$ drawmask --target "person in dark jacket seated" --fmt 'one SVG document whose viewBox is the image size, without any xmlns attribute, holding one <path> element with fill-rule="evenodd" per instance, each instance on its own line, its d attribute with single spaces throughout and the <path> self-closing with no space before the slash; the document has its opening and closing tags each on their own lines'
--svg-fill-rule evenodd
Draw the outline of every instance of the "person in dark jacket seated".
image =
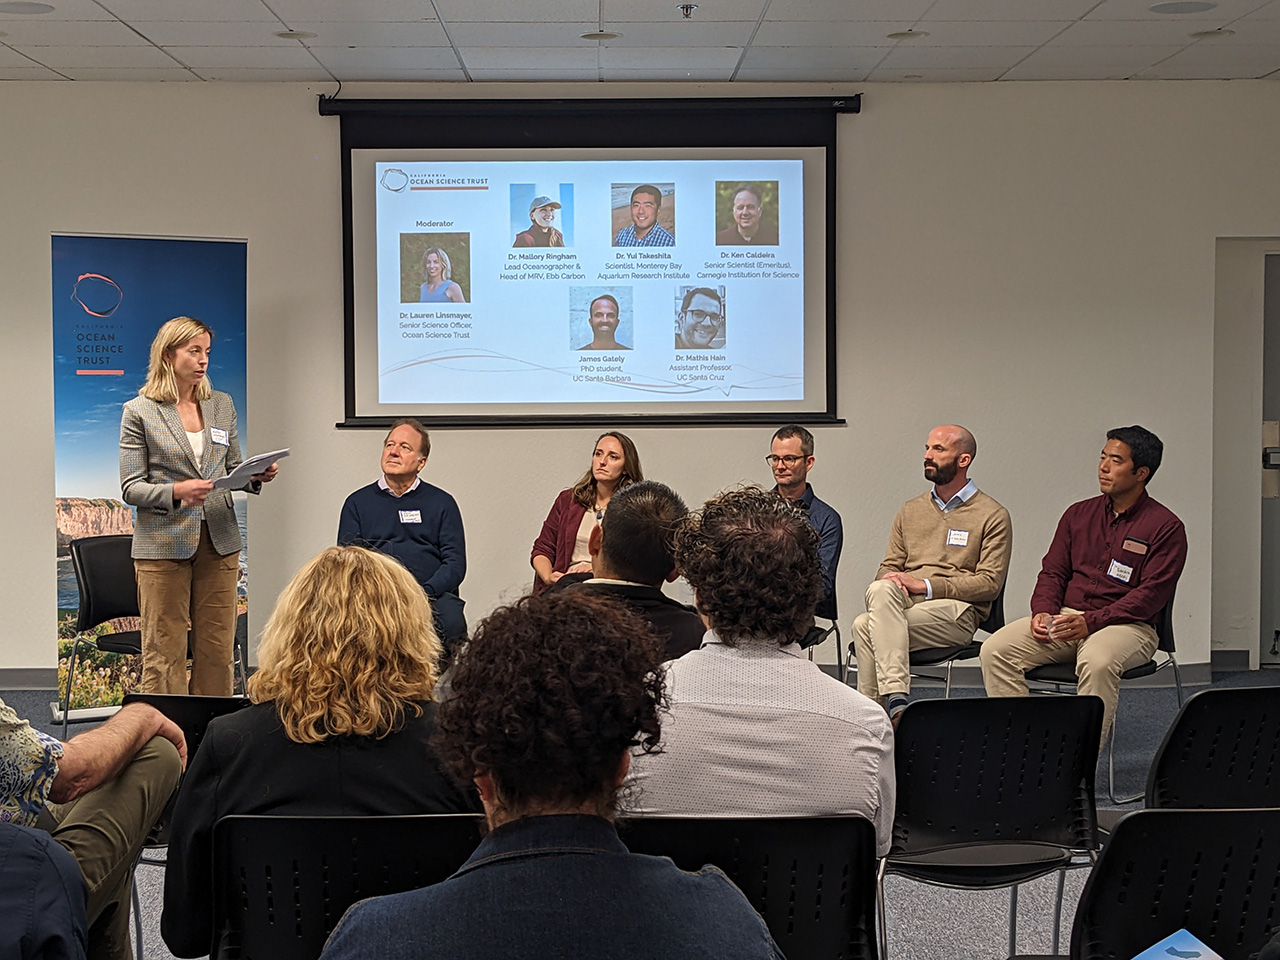
<svg viewBox="0 0 1280 960">
<path fill-rule="evenodd" d="M 433 697 L 441 648 L 426 595 L 406 568 L 394 559 L 359 546 L 330 547 L 307 563 L 284 589 L 263 631 L 258 670 L 247 687 L 255 705 L 212 721 L 180 791 L 172 819 L 161 923 L 162 936 L 176 957 L 197 957 L 209 953 L 212 937 L 212 834 L 215 821 L 228 814 L 362 816 L 480 812 L 473 792 L 458 788 L 438 765 L 428 742 L 436 727 Z"/>
<path fill-rule="evenodd" d="M 593 574 L 590 580 L 565 585 L 564 590 L 584 590 L 621 599 L 646 619 L 665 644 L 665 659 L 675 659 L 700 646 L 706 627 L 694 609 L 667 596 L 660 590 L 663 582 L 673 582 L 678 576 L 673 551 L 672 538 L 675 523 L 689 512 L 685 502 L 669 487 L 655 481 L 642 481 L 621 490 L 613 497 L 609 511 L 591 534 L 589 545 Z"/>
<path fill-rule="evenodd" d="M 451 695 L 440 707 L 439 750 L 456 774 L 477 784 L 491 831 L 471 857 L 449 880 L 422 889 L 356 903 L 329 938 L 322 960 L 389 957 L 405 960 L 593 958 L 747 960 L 781 957 L 765 925 L 734 885 L 714 866 L 686 874 L 667 859 L 629 853 L 612 824 L 618 789 L 629 768 L 630 750 L 654 751 L 660 736 L 659 709 L 664 700 L 660 642 L 634 613 L 612 599 L 579 590 L 523 599 L 485 619 L 456 663 Z"/>
</svg>

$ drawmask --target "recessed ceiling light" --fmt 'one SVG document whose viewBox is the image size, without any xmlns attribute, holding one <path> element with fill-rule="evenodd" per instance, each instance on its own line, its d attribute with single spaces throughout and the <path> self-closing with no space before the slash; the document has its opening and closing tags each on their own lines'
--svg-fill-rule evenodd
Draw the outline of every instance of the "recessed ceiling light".
<svg viewBox="0 0 1280 960">
<path fill-rule="evenodd" d="M 1209 39 L 1219 37 L 1224 37 L 1234 35 L 1235 31 L 1227 28 L 1218 28 L 1191 32 L 1188 36 L 1194 39 Z"/>
<path fill-rule="evenodd" d="M 1151 12 L 1162 14 L 1169 14 L 1173 15 L 1199 13 L 1214 9 L 1219 5 L 1215 0 L 1164 0 L 1151 4 L 1148 8 Z"/>
<path fill-rule="evenodd" d="M 607 41 L 617 39 L 622 35 L 619 33 L 602 30 L 583 34 L 582 33 L 581 38 L 589 41 Z"/>
<path fill-rule="evenodd" d="M 0 2 L 0 13 L 27 15 L 45 14 L 54 12 L 55 8 L 50 4 L 35 2 L 23 2 L 23 0 L 8 0 L 8 2 Z"/>
<path fill-rule="evenodd" d="M 929 35 L 927 31 L 908 29 L 909 30 L 893 32 L 885 36 L 889 39 L 898 40 L 907 40 L 926 37 Z"/>
<path fill-rule="evenodd" d="M 276 37 L 289 40 L 300 40 L 315 39 L 318 35 L 312 32 L 293 30 L 287 30 L 274 33 Z"/>
</svg>

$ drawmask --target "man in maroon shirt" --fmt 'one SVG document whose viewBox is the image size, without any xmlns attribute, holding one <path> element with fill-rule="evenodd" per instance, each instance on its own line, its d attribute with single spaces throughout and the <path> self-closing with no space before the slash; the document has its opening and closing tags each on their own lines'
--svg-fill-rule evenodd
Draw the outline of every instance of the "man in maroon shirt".
<svg viewBox="0 0 1280 960">
<path fill-rule="evenodd" d="M 1171 598 L 1185 563 L 1187 547 L 1184 525 L 1171 511 L 1147 495 L 1145 488 L 1161 463 L 1163 444 L 1153 433 L 1137 425 L 1109 430 L 1097 472 L 1102 495 L 1071 505 L 1061 518 L 1031 598 L 1032 616 L 1006 625 L 982 644 L 981 663 L 988 696 L 1027 696 L 1026 670 L 1045 664 L 1075 661 L 1079 694 L 1099 696 L 1104 701 L 1103 742 L 1107 738 L 1114 716 L 1121 672 L 1150 660 L 1158 644 L 1153 622 Z"/>
</svg>

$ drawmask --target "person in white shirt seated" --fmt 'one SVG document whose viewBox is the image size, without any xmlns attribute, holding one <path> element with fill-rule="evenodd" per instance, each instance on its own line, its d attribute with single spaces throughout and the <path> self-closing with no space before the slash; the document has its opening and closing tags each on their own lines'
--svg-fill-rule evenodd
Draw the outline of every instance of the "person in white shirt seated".
<svg viewBox="0 0 1280 960">
<path fill-rule="evenodd" d="M 886 713 L 873 701 L 829 676 L 803 655 L 799 643 L 810 626 L 823 589 L 818 535 L 803 512 L 788 501 L 756 486 L 721 493 L 679 523 L 674 536 L 677 566 L 695 591 L 696 604 L 710 630 L 701 648 L 665 665 L 671 713 L 663 723 L 663 752 L 634 755 L 626 813 L 633 816 L 734 817 L 862 815 L 875 826 L 879 856 L 890 848 L 895 796 L 892 728 Z"/>
</svg>

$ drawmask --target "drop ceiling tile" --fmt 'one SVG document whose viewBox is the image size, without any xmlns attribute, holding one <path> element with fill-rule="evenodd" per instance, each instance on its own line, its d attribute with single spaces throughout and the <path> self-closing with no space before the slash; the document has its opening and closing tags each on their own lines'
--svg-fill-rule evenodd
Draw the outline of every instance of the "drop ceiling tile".
<svg viewBox="0 0 1280 960">
<path fill-rule="evenodd" d="M 27 66 L 6 66 L 0 65 L 0 81 L 45 80 L 62 80 L 68 78 L 45 67 L 33 64 L 26 60 Z"/>
<path fill-rule="evenodd" d="M 344 82 L 365 81 L 390 82 L 464 82 L 465 76 L 456 64 L 452 70 L 434 69 L 417 70 L 386 68 L 357 68 L 341 71 L 335 71 L 335 75 Z"/>
<path fill-rule="evenodd" d="M 656 47 L 650 48 L 604 47 L 600 62 L 608 70 L 620 69 L 643 70 L 665 70 L 677 77 L 682 71 L 692 69 L 715 70 L 730 71 L 736 64 L 741 55 L 741 50 L 737 48 L 711 47 L 703 48 L 676 48 Z"/>
<path fill-rule="evenodd" d="M 36 66 L 29 58 L 18 52 L 18 51 L 0 43 L 0 67 L 5 67 L 9 66 L 18 67 L 32 67 Z"/>
<path fill-rule="evenodd" d="M 841 66 L 752 67 L 744 64 L 736 79 L 741 82 L 861 82 L 867 79 L 870 69 L 853 64 Z"/>
<path fill-rule="evenodd" d="M 311 52 L 319 62 L 337 74 L 368 70 L 375 72 L 383 71 L 460 70 L 457 58 L 451 48 L 445 47 L 414 48 L 402 47 L 360 47 L 353 49 L 346 47 L 311 47 Z"/>
<path fill-rule="evenodd" d="M 794 46 L 817 47 L 866 46 L 891 46 L 897 41 L 887 40 L 887 34 L 906 30 L 913 25 L 913 21 L 816 22 L 782 22 L 766 21 L 760 27 L 752 46 Z"/>
<path fill-rule="evenodd" d="M 121 22 L 107 21 L 36 20 L 31 18 L 21 21 L 0 21 L 0 30 L 6 34 L 4 41 L 10 45 L 69 46 L 116 46 L 145 45 L 147 41 Z"/>
<path fill-rule="evenodd" d="M 697 9 L 687 21 L 678 7 L 682 0 L 603 0 L 603 13 L 607 24 L 615 21 L 664 23 L 669 22 L 683 22 L 687 24 L 721 21 L 744 21 L 756 23 L 765 4 L 765 0 L 697 0 Z M 779 0 L 774 0 L 771 13 Z"/>
<path fill-rule="evenodd" d="M 985 82 L 999 79 L 1003 71 L 997 68 L 984 68 L 967 67 L 963 68 L 915 68 L 911 69 L 881 68 L 874 70 L 867 79 L 871 82 L 942 83 L 953 82 Z"/>
<path fill-rule="evenodd" d="M 522 71 L 541 72 L 549 77 L 562 75 L 569 71 L 595 69 L 597 62 L 596 44 L 585 44 L 577 47 L 468 47 L 462 50 L 464 60 L 468 68 L 483 69 L 493 71 Z"/>
<path fill-rule="evenodd" d="M 705 23 L 678 22 L 670 23 L 615 22 L 608 25 L 608 29 L 622 34 L 619 39 L 607 43 L 617 46 L 640 46 L 701 47 L 732 46 L 741 47 L 747 43 L 755 26 L 754 22 L 735 21 L 720 21 Z"/>
<path fill-rule="evenodd" d="M 1251 21 L 1280 20 L 1280 0 L 1271 0 L 1271 2 L 1260 8 L 1245 15 L 1242 19 L 1245 21 Z"/>
<path fill-rule="evenodd" d="M 1260 6 L 1261 0 L 1218 0 L 1216 8 L 1198 13 L 1173 15 L 1154 13 L 1147 8 L 1157 0 L 1109 0 L 1099 4 L 1085 16 L 1086 20 L 1148 20 L 1176 22 L 1211 20 L 1229 21 L 1253 12 Z"/>
<path fill-rule="evenodd" d="M 1197 44 L 1233 46 L 1237 45 L 1280 44 L 1280 19 L 1274 20 L 1237 20 L 1225 28 L 1234 31 L 1231 35 L 1197 39 Z"/>
<path fill-rule="evenodd" d="M 1280 68 L 1280 49 L 1273 45 L 1217 47 L 1195 44 L 1142 72 L 1141 77 L 1145 79 L 1246 79 L 1262 77 Z"/>
<path fill-rule="evenodd" d="M 85 68 L 166 68 L 181 66 L 159 49 L 148 45 L 138 46 L 98 47 L 18 47 L 21 51 L 40 63 L 63 73 L 72 67 Z"/>
<path fill-rule="evenodd" d="M 275 46 L 291 44 L 296 45 L 297 41 L 285 40 L 275 37 L 274 33 L 284 30 L 284 26 L 278 22 L 253 21 L 248 22 L 145 21 L 135 21 L 132 26 L 150 41 L 161 46 Z"/>
<path fill-rule="evenodd" d="M 127 22 L 135 20 L 212 21 L 256 21 L 278 23 L 278 19 L 262 0 L 101 0 L 102 4 L 115 16 Z"/>
<path fill-rule="evenodd" d="M 540 69 L 517 69 L 497 67 L 471 69 L 471 75 L 474 80 L 480 82 L 559 82 L 596 81 L 600 78 L 596 68 L 553 66 L 547 66 Z"/>
<path fill-rule="evenodd" d="M 1071 25 L 1070 21 L 1056 20 L 1018 21 L 1004 20 L 984 22 L 946 20 L 920 23 L 917 28 L 928 35 L 916 39 L 900 41 L 900 43 L 918 46 L 1038 46 L 1051 40 Z"/>
<path fill-rule="evenodd" d="M 290 28 L 317 34 L 315 39 L 305 41 L 307 45 L 373 47 L 378 46 L 411 47 L 449 46 L 448 37 L 438 20 L 411 22 L 381 22 L 349 23 L 309 21 L 290 22 Z"/>
<path fill-rule="evenodd" d="M 680 83 L 693 82 L 727 82 L 731 76 L 732 68 L 701 68 L 650 70 L 627 68 L 607 67 L 604 71 L 605 81 L 662 82 Z"/>
<path fill-rule="evenodd" d="M 921 17 L 922 23 L 934 21 L 1050 21 L 1073 20 L 1080 18 L 1097 5 L 1098 0 L 938 0 Z"/>
<path fill-rule="evenodd" d="M 881 64 L 883 68 L 910 68 L 908 72 L 916 72 L 915 68 L 946 69 L 972 69 L 980 72 L 993 69 L 1006 70 L 1036 49 L 1030 46 L 1016 47 L 923 47 L 906 44 L 900 44 L 887 54 Z"/>
<path fill-rule="evenodd" d="M 747 51 L 743 66 L 755 69 L 796 69 L 819 68 L 842 69 L 854 64 L 867 69 L 877 64 L 889 53 L 891 48 L 865 47 L 848 48 L 826 47 L 753 47 Z"/>
<path fill-rule="evenodd" d="M 1109 46 L 1083 47 L 1048 46 L 1034 52 L 1019 64 L 1041 69 L 1063 69 L 1082 68 L 1088 70 L 1101 70 L 1127 76 L 1136 73 L 1177 53 L 1186 47 L 1175 45 L 1144 45 L 1131 47 Z"/>
<path fill-rule="evenodd" d="M 211 81 L 250 82 L 321 82 L 332 83 L 333 79 L 328 72 L 317 65 L 309 69 L 290 68 L 286 69 L 270 69 L 237 67 L 200 69 L 196 71 L 202 78 Z"/>
<path fill-rule="evenodd" d="M 509 22 L 532 23 L 591 21 L 593 25 L 597 23 L 600 12 L 599 3 L 593 0 L 488 0 L 436 0 L 436 5 L 443 20 L 452 27 L 453 23 L 472 22 Z M 606 9 L 606 17 L 615 15 Z"/>
<path fill-rule="evenodd" d="M 313 69 L 317 61 L 295 40 L 292 45 L 240 47 L 173 46 L 164 48 L 184 64 L 196 69 L 237 67 L 265 69 Z"/>
<path fill-rule="evenodd" d="M 1074 65 L 1050 67 L 1031 64 L 1024 61 L 1002 74 L 999 80 L 1050 81 L 1126 80 L 1131 78 L 1136 71 L 1102 66 Z"/>
<path fill-rule="evenodd" d="M 1192 42 L 1188 35 L 1192 32 L 1220 25 L 1201 21 L 1155 21 L 1087 20 L 1074 24 L 1051 41 L 1052 46 L 1120 46 L 1181 45 Z"/>
<path fill-rule="evenodd" d="M 0 13 L 0 30 L 7 30 L 6 24 L 27 21 L 56 19 L 61 20 L 102 20 L 115 21 L 115 17 L 94 0 L 55 0 L 56 11 L 52 14 L 41 14 L 33 15 Z"/>
<path fill-rule="evenodd" d="M 594 48 L 596 41 L 581 40 L 581 35 L 598 29 L 595 21 L 543 23 L 545 24 L 454 22 L 446 21 L 450 35 L 459 47 L 556 47 L 563 48 L 580 46 Z"/>
<path fill-rule="evenodd" d="M 280 18 L 291 25 L 293 21 L 347 22 L 354 21 L 410 22 L 436 19 L 430 3 L 425 0 L 268 0 L 267 6 Z"/>
<path fill-rule="evenodd" d="M 126 81 L 133 82 L 144 81 L 151 82 L 158 81 L 199 82 L 203 79 L 190 71 L 175 66 L 171 68 L 115 68 L 73 67 L 64 71 L 71 79 L 79 81 Z"/>
<path fill-rule="evenodd" d="M 828 21 L 832 22 L 873 20 L 888 21 L 916 20 L 930 8 L 935 0 L 771 0 L 767 21 Z"/>
</svg>

